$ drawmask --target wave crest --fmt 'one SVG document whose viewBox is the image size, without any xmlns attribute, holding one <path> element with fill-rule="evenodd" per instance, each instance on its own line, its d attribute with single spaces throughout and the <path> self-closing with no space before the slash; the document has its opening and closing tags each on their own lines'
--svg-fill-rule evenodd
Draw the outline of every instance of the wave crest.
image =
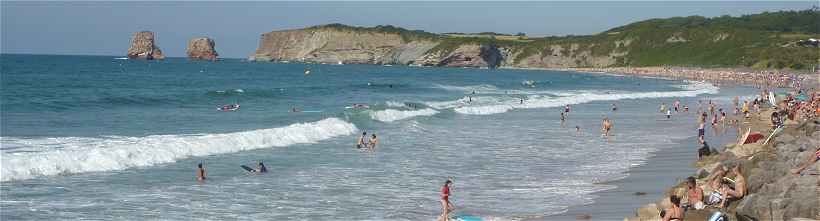
<svg viewBox="0 0 820 221">
<path fill-rule="evenodd" d="M 181 135 L 155 135 L 144 137 L 126 137 L 84 138 L 80 137 L 33 139 L 2 138 L 3 145 L 16 148 L 3 148 L 2 153 L 2 166 L 0 176 L 0 181 L 6 181 L 28 179 L 40 176 L 119 170 L 135 167 L 148 166 L 165 163 L 171 163 L 183 158 L 229 153 L 262 148 L 279 147 L 303 143 L 312 143 L 339 136 L 354 134 L 358 130 L 355 125 L 336 118 L 330 118 L 308 123 L 298 123 L 283 127 L 221 134 Z M 53 146 L 62 147 L 57 150 Z"/>
<path fill-rule="evenodd" d="M 427 107 L 426 109 L 416 110 L 404 110 L 388 109 L 379 111 L 371 112 L 371 118 L 378 121 L 387 122 L 402 120 L 418 116 L 431 116 L 436 114 L 440 112 Z"/>
</svg>

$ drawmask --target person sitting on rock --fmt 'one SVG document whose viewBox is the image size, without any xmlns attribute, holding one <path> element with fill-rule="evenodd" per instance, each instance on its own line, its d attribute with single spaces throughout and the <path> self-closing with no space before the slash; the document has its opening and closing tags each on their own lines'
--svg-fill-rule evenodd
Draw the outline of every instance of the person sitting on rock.
<svg viewBox="0 0 820 221">
<path fill-rule="evenodd" d="M 744 176 L 742 175 L 741 166 L 737 165 L 731 170 L 735 175 L 734 188 L 730 188 L 728 185 L 724 185 L 721 189 L 721 194 L 723 197 L 723 199 L 718 207 L 723 209 L 726 205 L 728 200 L 737 200 L 745 196 L 746 192 L 746 181 Z"/>
<path fill-rule="evenodd" d="M 662 220 L 665 221 L 681 221 L 683 220 L 684 212 L 683 208 L 680 205 L 680 199 L 677 195 L 674 195 L 670 196 L 671 207 L 663 210 L 661 213 Z"/>
<path fill-rule="evenodd" d="M 697 210 L 704 209 L 705 205 L 703 201 L 703 189 L 698 186 L 695 178 L 691 176 L 687 178 L 687 188 L 688 206 Z"/>
<path fill-rule="evenodd" d="M 710 148 L 710 147 L 706 142 L 705 140 L 702 136 L 698 138 L 698 140 L 701 145 L 701 146 L 698 150 L 698 158 L 699 160 L 706 156 L 708 156 L 712 154 Z"/>
<path fill-rule="evenodd" d="M 811 165 L 812 165 L 817 162 L 820 158 L 820 146 L 818 146 L 814 154 L 809 156 L 809 158 L 797 168 L 791 170 L 792 173 L 796 175 L 800 175 L 801 172 Z"/>
</svg>

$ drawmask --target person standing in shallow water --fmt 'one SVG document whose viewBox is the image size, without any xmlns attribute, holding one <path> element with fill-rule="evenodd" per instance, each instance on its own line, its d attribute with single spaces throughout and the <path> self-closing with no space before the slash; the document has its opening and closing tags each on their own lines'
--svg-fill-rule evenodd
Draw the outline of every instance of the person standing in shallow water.
<svg viewBox="0 0 820 221">
<path fill-rule="evenodd" d="M 452 182 L 449 178 L 443 186 L 441 190 L 441 194 L 442 214 L 438 220 L 441 221 L 447 221 L 449 218 L 449 212 L 455 207 L 450 203 L 449 199 L 450 193 L 450 186 Z"/>
<path fill-rule="evenodd" d="M 200 163 L 198 164 L 197 175 L 197 180 L 201 182 L 205 180 L 206 178 L 206 173 L 204 168 L 203 167 L 202 163 Z"/>
</svg>

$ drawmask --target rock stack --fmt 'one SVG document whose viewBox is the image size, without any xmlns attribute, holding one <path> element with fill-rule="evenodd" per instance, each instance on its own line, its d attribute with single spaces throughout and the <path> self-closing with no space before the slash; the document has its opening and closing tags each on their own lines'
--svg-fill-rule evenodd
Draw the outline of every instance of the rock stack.
<svg viewBox="0 0 820 221">
<path fill-rule="evenodd" d="M 155 37 L 153 32 L 147 31 L 141 31 L 134 34 L 132 38 L 130 47 L 128 50 L 127 57 L 130 59 L 145 59 L 149 60 L 158 59 L 164 59 L 165 57 L 162 52 L 155 44 Z"/>
<path fill-rule="evenodd" d="M 215 50 L 215 44 L 213 40 L 209 38 L 205 37 L 199 38 L 194 38 L 189 41 L 187 47 L 187 55 L 189 59 L 198 60 L 216 60 L 218 54 Z"/>
</svg>

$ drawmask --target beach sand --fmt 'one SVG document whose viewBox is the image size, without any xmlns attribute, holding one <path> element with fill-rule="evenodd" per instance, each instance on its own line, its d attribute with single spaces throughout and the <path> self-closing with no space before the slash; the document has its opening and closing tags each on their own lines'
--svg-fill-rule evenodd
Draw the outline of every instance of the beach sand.
<svg viewBox="0 0 820 221">
<path fill-rule="evenodd" d="M 635 209 L 647 204 L 652 203 L 665 196 L 665 192 L 669 187 L 681 182 L 687 177 L 693 175 L 696 169 L 692 163 L 697 161 L 697 142 L 695 137 L 679 141 L 677 145 L 657 151 L 642 165 L 633 168 L 628 171 L 629 176 L 623 179 L 601 184 L 614 185 L 618 187 L 594 194 L 599 197 L 594 199 L 595 203 L 569 208 L 566 213 L 550 216 L 534 220 L 622 220 L 625 216 L 635 216 Z M 711 147 L 722 151 L 723 144 L 735 142 L 736 134 L 733 130 L 729 130 L 718 137 L 710 137 L 710 143 Z"/>
</svg>

